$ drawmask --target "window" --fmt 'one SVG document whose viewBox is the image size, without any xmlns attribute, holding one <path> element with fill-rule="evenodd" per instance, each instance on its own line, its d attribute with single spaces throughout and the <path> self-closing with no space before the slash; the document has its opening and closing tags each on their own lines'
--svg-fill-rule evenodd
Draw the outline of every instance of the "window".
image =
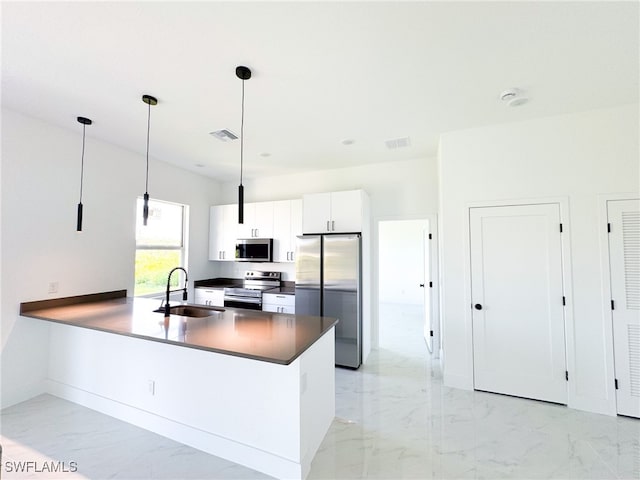
<svg viewBox="0 0 640 480">
<path fill-rule="evenodd" d="M 185 235 L 187 206 L 155 200 L 149 200 L 149 214 L 147 226 L 143 225 L 142 215 L 143 205 L 143 198 L 137 198 L 136 229 L 135 284 L 134 296 L 143 296 L 162 293 L 166 290 L 167 277 L 172 268 L 186 265 Z M 180 275 L 173 274 L 172 279 L 172 288 L 176 288 L 183 283 L 182 271 Z"/>
</svg>

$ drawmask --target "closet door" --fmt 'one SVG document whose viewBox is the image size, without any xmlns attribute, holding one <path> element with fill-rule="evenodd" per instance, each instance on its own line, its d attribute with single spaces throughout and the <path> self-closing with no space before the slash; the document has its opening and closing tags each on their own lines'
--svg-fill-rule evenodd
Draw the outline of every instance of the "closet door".
<svg viewBox="0 0 640 480">
<path fill-rule="evenodd" d="M 609 236 L 609 254 L 611 278 L 612 314 L 615 362 L 617 414 L 640 417 L 640 200 L 616 200 L 607 202 L 607 212 L 610 231 Z"/>
<path fill-rule="evenodd" d="M 567 400 L 561 240 L 559 204 L 541 204 L 474 208 L 470 208 L 470 229 L 473 345 L 475 389 L 566 404 Z"/>
</svg>

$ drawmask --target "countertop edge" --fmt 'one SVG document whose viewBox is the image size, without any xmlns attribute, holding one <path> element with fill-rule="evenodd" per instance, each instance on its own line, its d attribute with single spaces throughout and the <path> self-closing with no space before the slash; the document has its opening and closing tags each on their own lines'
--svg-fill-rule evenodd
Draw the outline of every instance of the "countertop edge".
<svg viewBox="0 0 640 480">
<path fill-rule="evenodd" d="M 317 338 L 301 347 L 294 356 L 284 359 L 254 355 L 244 352 L 238 352 L 182 342 L 162 338 L 105 328 L 94 325 L 87 325 L 77 322 L 57 319 L 37 313 L 44 309 L 61 307 L 126 298 L 126 289 L 116 291 L 62 298 L 20 303 L 20 316 L 69 326 L 82 328 L 149 341 L 157 342 L 185 348 L 189 348 L 254 360 L 283 365 L 290 365 L 337 324 L 339 320 L 335 319 L 320 332 Z M 187 318 L 179 315 L 171 315 L 178 319 Z"/>
<path fill-rule="evenodd" d="M 49 308 L 68 306 L 86 303 L 90 303 L 115 299 L 120 298 L 126 298 L 128 290 L 124 289 L 112 291 L 65 297 L 26 302 L 20 303 L 19 314 L 25 316 L 30 316 L 25 314 L 29 312 Z"/>
</svg>

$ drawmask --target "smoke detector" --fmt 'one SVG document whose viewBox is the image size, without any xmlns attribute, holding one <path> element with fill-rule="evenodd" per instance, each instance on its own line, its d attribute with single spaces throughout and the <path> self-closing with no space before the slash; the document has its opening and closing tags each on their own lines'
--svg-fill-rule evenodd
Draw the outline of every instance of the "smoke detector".
<svg viewBox="0 0 640 480">
<path fill-rule="evenodd" d="M 225 142 L 229 140 L 234 140 L 238 139 L 238 136 L 234 134 L 234 133 L 227 129 L 222 129 L 216 131 L 210 132 L 210 136 L 211 135 L 220 140 Z"/>
<path fill-rule="evenodd" d="M 523 96 L 522 91 L 516 88 L 512 88 L 506 90 L 501 93 L 500 97 L 501 101 L 505 102 L 508 106 L 513 107 L 519 106 L 525 104 L 529 99 L 525 96 Z"/>
</svg>

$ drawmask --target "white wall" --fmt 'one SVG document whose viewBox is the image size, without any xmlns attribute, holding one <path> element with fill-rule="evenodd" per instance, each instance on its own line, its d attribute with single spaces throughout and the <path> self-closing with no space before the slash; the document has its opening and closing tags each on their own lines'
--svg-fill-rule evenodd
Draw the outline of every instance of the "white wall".
<svg viewBox="0 0 640 480">
<path fill-rule="evenodd" d="M 572 309 L 573 323 L 568 331 L 568 365 L 573 367 L 569 384 L 569 405 L 577 408 L 606 413 L 615 413 L 615 393 L 613 389 L 611 345 L 605 340 L 610 337 L 611 322 L 602 288 L 603 276 L 599 256 L 599 232 L 605 225 L 598 221 L 598 194 L 639 192 L 639 135 L 638 104 L 448 133 L 441 136 L 439 155 L 441 240 L 442 310 L 444 334 L 444 380 L 446 385 L 473 388 L 469 278 L 467 228 L 467 205 L 472 202 L 519 199 L 559 197 L 569 199 L 569 218 L 563 219 L 568 227 L 572 272 L 571 278 L 566 279 L 573 291 L 573 298 L 568 308 Z"/>
<path fill-rule="evenodd" d="M 404 161 L 392 161 L 376 164 L 270 177 L 244 181 L 244 193 L 246 202 L 301 198 L 303 194 L 321 192 L 362 189 L 368 193 L 371 203 L 372 219 L 397 219 L 420 218 L 426 214 L 437 212 L 438 199 L 437 157 Z M 237 203 L 237 181 L 223 184 L 223 203 Z"/>
<path fill-rule="evenodd" d="M 82 130 L 74 118 L 69 119 L 69 129 L 62 129 L 23 115 L 2 109 L 2 243 L 1 374 L 1 406 L 7 406 L 40 393 L 45 376 L 48 351 L 48 326 L 43 322 L 18 316 L 20 302 L 121 289 L 133 292 L 135 245 L 135 200 L 144 193 L 145 157 L 97 140 L 90 135 L 101 127 L 98 118 L 87 130 L 83 203 L 84 207 L 83 233 L 76 233 L 76 206 L 78 202 Z M 213 275 L 214 269 L 208 258 L 209 205 L 220 202 L 220 185 L 209 179 L 151 159 L 149 189 L 150 197 L 190 205 L 189 258 L 189 279 L 207 278 Z M 48 294 L 48 283 L 57 281 L 60 289 L 56 294 Z"/>
<path fill-rule="evenodd" d="M 385 303 L 395 303 L 417 305 L 424 305 L 424 297 L 425 289 L 420 287 L 426 280 L 424 258 L 425 252 L 424 235 L 428 230 L 428 220 L 402 220 L 400 221 L 383 221 L 379 223 L 379 301 Z"/>
</svg>

